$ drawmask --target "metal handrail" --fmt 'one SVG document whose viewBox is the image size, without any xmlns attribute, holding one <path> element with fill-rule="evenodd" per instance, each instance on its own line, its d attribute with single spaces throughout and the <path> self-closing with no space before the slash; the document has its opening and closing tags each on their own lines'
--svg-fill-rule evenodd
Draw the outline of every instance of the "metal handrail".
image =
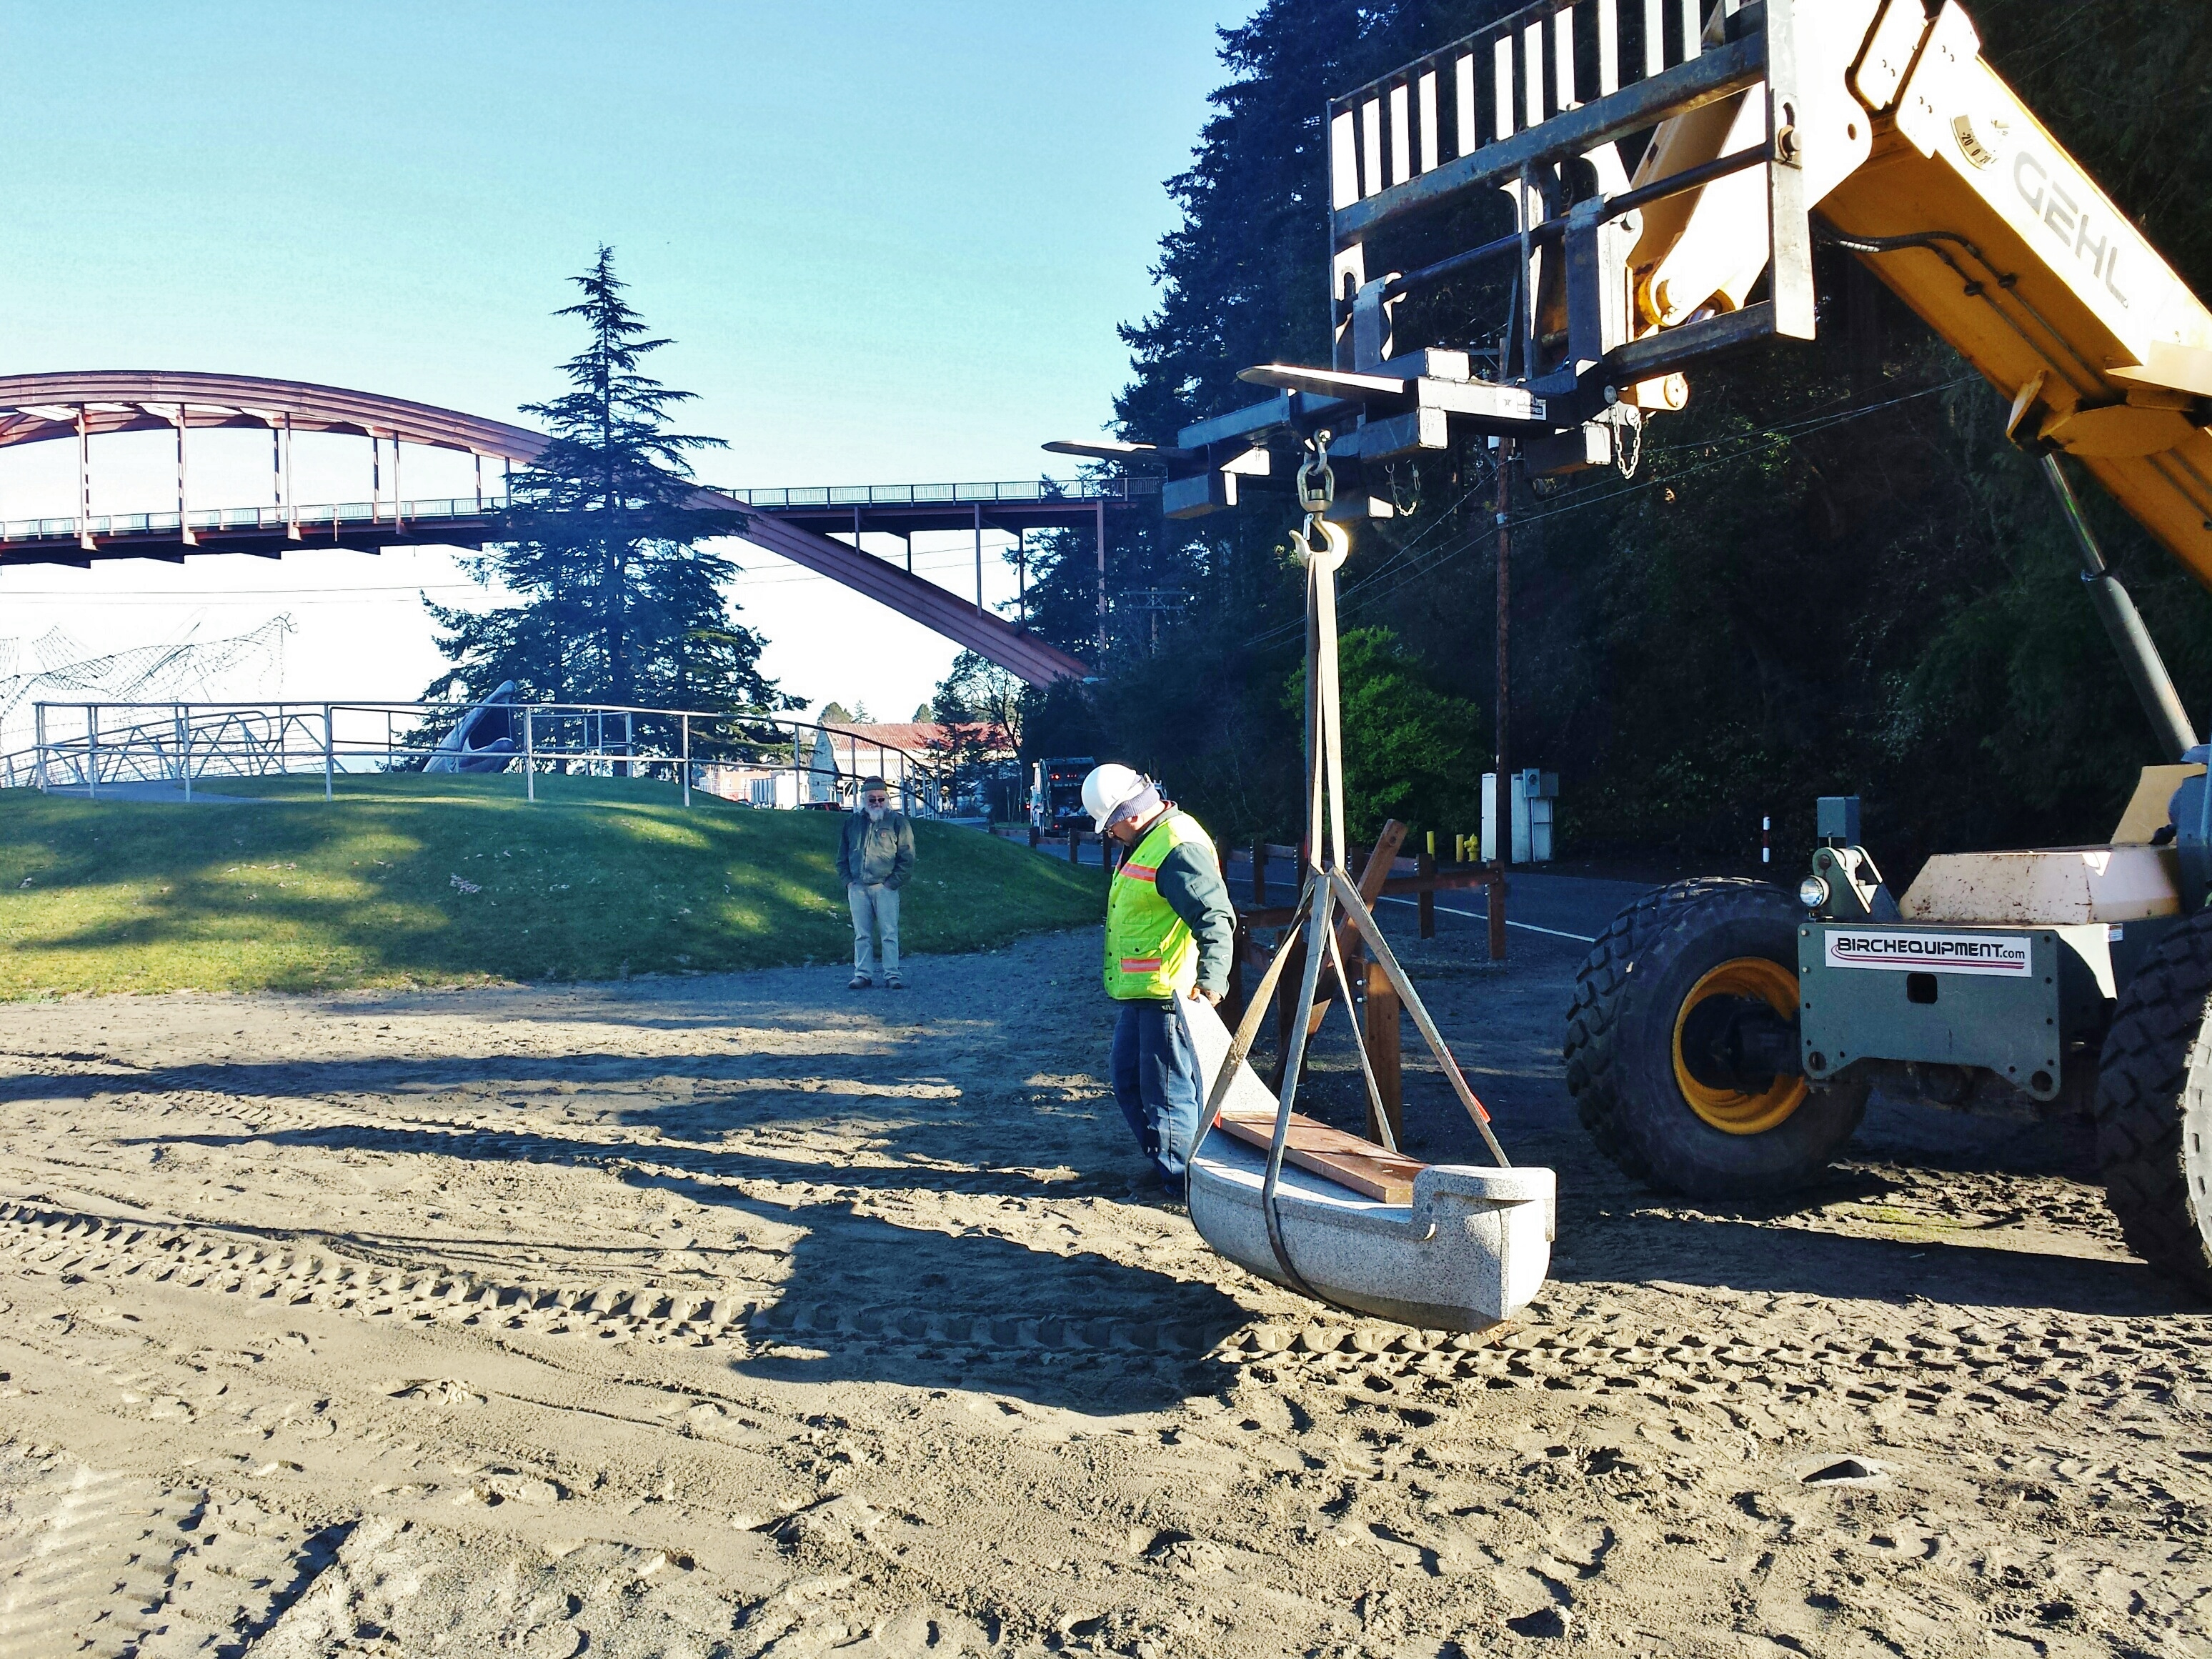
<svg viewBox="0 0 2212 1659">
<path fill-rule="evenodd" d="M 37 741 L 33 748 L 0 755 L 0 787 L 82 788 L 95 798 L 101 788 L 135 783 L 180 783 L 187 800 L 201 780 L 322 774 L 327 799 L 338 775 L 410 769 L 437 753 L 439 741 L 422 731 L 486 706 L 475 701 L 34 702 Z M 770 710 L 722 712 L 605 703 L 562 702 L 499 705 L 521 718 L 522 734 L 505 764 L 521 767 L 532 801 L 540 769 L 601 767 L 680 782 L 687 806 L 699 768 L 726 763 L 694 755 L 694 737 L 731 726 L 789 730 L 788 739 L 720 738 L 727 747 L 777 753 L 771 763 L 757 758 L 742 764 L 814 781 L 828 776 L 833 799 L 868 770 L 900 773 L 908 806 L 927 809 L 916 785 L 931 798 L 957 774 L 957 763 Z M 639 739 L 640 719 L 676 727 L 674 752 Z M 76 717 L 82 729 L 60 734 L 52 730 L 56 714 Z M 356 729 L 341 733 L 341 716 L 368 716 L 371 730 Z M 831 749 L 827 768 L 816 761 L 822 733 Z M 618 722 L 621 737 L 610 742 L 609 729 Z"/>
</svg>

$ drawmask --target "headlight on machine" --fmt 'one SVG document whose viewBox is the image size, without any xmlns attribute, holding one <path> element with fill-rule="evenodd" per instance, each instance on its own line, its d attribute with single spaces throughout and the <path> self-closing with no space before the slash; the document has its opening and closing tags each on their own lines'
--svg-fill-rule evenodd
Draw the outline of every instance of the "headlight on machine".
<svg viewBox="0 0 2212 1659">
<path fill-rule="evenodd" d="M 1816 910 L 1827 902 L 1831 891 L 1828 883 L 1820 876 L 1807 876 L 1797 889 L 1797 896 L 1802 904 L 1809 910 Z"/>
</svg>

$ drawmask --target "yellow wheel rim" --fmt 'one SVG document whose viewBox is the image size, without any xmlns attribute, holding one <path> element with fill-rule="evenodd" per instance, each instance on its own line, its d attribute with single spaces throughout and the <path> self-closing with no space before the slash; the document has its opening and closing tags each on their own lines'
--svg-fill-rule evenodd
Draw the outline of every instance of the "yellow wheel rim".
<svg viewBox="0 0 2212 1659">
<path fill-rule="evenodd" d="M 1729 960 L 1708 971 L 1693 986 L 1679 1009 L 1674 1030 L 1672 1051 L 1674 1075 L 1686 1103 L 1702 1121 L 1729 1134 L 1753 1135 L 1773 1129 L 1790 1118 L 1807 1097 L 1808 1085 L 1804 1078 L 1778 1075 L 1765 1090 L 1754 1095 L 1703 1083 L 1693 1075 L 1684 1057 L 1683 1034 L 1691 1013 L 1702 1003 L 1719 996 L 1762 1000 L 1786 1020 L 1796 1017 L 1798 990 L 1796 974 L 1788 967 L 1764 957 L 1747 957 Z"/>
</svg>

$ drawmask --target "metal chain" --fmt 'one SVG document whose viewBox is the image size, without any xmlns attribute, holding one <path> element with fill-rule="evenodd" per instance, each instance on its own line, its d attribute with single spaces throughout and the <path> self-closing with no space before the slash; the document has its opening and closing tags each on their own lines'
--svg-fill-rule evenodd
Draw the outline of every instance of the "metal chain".
<svg viewBox="0 0 2212 1659">
<path fill-rule="evenodd" d="M 1617 470 L 1625 480 L 1633 479 L 1639 465 L 1643 444 L 1643 416 L 1641 411 L 1624 404 L 1608 411 L 1613 428 L 1614 460 Z"/>
</svg>

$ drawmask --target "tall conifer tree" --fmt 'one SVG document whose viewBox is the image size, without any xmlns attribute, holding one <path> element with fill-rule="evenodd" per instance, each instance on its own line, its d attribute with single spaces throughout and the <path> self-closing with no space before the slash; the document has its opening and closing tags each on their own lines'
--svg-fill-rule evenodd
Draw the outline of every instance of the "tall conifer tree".
<svg viewBox="0 0 2212 1659">
<path fill-rule="evenodd" d="M 736 622 L 721 588 L 738 567 L 699 544 L 742 531 L 744 514 L 694 504 L 690 453 L 721 441 L 672 430 L 674 407 L 693 398 L 641 372 L 642 359 L 672 342 L 651 337 L 614 274 L 612 249 L 602 246 L 592 270 L 573 279 L 584 297 L 556 315 L 579 319 L 589 334 L 585 349 L 562 366 L 572 391 L 523 411 L 545 421 L 551 441 L 533 466 L 515 476 L 505 540 L 471 563 L 478 582 L 499 581 L 519 602 L 480 612 L 426 603 L 441 631 L 437 643 L 451 665 L 426 695 L 447 696 L 462 684 L 478 695 L 510 678 L 529 698 L 726 711 L 795 706 L 760 671 L 761 636 Z"/>
</svg>

